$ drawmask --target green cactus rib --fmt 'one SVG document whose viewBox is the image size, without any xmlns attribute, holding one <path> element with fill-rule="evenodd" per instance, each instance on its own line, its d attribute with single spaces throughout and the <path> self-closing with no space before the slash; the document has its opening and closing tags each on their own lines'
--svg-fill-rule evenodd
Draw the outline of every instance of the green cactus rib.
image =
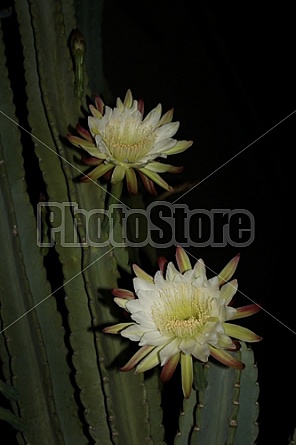
<svg viewBox="0 0 296 445">
<path fill-rule="evenodd" d="M 195 427 L 195 413 L 197 409 L 198 405 L 198 392 L 202 392 L 206 390 L 207 382 L 205 373 L 204 364 L 194 359 L 193 364 L 193 377 L 194 375 L 193 387 L 189 398 L 183 400 L 183 408 L 180 414 L 179 421 L 179 425 L 178 432 L 175 438 L 174 445 L 188 445 L 193 432 Z"/>
<path fill-rule="evenodd" d="M 43 266 L 43 260 L 36 244 L 36 222 L 26 189 L 25 176 L 19 130 L 13 122 L 1 115 L 2 161 L 2 216 L 1 221 L 4 225 L 2 235 L 4 240 L 1 258 L 1 271 L 5 273 L 2 283 L 1 315 L 3 322 L 3 333 L 10 356 L 10 363 L 5 366 L 6 376 L 20 392 L 19 403 L 16 407 L 25 422 L 30 442 L 39 443 L 40 437 L 45 436 L 44 443 L 53 444 L 65 444 L 61 433 L 61 424 L 68 427 L 69 443 L 84 444 L 76 406 L 74 405 L 73 388 L 69 380 L 70 369 L 67 364 L 67 351 L 64 344 L 64 332 L 60 315 L 56 308 L 56 304 L 53 298 L 45 298 L 51 295 L 51 288 L 46 279 L 46 272 Z M 5 63 L 4 50 L 1 45 L 1 98 L 2 110 L 12 119 L 16 121 L 11 90 L 8 81 Z M 31 311 L 26 316 L 22 317 L 27 311 Z M 22 318 L 14 324 L 18 317 Z M 43 298 L 47 299 L 41 304 Z"/>
<path fill-rule="evenodd" d="M 0 380 L 0 391 L 7 399 L 16 401 L 19 394 L 19 391 L 18 391 L 12 386 Z"/>
<path fill-rule="evenodd" d="M 73 181 L 66 182 L 66 178 L 71 176 L 69 164 L 65 163 L 64 169 L 61 169 L 61 157 L 64 153 L 58 135 L 59 131 L 54 126 L 56 120 L 49 121 L 49 116 L 52 108 L 57 120 L 65 132 L 70 121 L 67 117 L 68 110 L 78 114 L 80 103 L 74 102 L 72 89 L 68 100 L 66 96 L 67 85 L 73 86 L 73 74 L 69 54 L 66 50 L 66 37 L 61 29 L 56 30 L 57 22 L 62 21 L 62 17 L 57 13 L 58 7 L 57 2 L 39 2 L 25 6 L 24 2 L 18 2 L 18 14 L 25 58 L 25 73 L 27 85 L 29 120 L 33 136 L 43 143 L 35 143 L 35 150 L 40 162 L 40 167 L 47 187 L 48 201 L 59 203 L 71 201 L 69 193 L 74 191 Z M 68 323 L 70 330 L 68 334 L 73 353 L 71 357 L 73 366 L 75 370 L 75 380 L 79 390 L 79 395 L 83 408 L 83 415 L 90 435 L 95 443 L 111 444 L 107 417 L 105 413 L 105 402 L 99 373 L 96 364 L 96 356 L 93 333 L 88 330 L 91 325 L 88 295 L 86 294 L 84 279 L 81 273 L 82 257 L 82 252 L 80 247 L 63 248 L 58 241 L 56 247 L 63 269 L 65 290 L 66 297 L 65 301 L 69 314 Z M 65 210 L 65 235 L 69 240 L 74 232 L 71 210 L 68 205 Z M 51 209 L 54 216 L 53 226 L 59 225 L 62 216 L 59 208 L 52 204 Z M 86 439 L 82 439 L 80 443 L 85 443 Z M 60 55 L 60 50 L 65 52 Z"/>
<path fill-rule="evenodd" d="M 191 440 L 192 432 L 194 428 L 194 414 L 196 410 L 197 404 L 197 391 L 194 389 L 192 389 L 189 399 L 184 399 L 183 404 L 183 408 L 180 414 L 179 421 L 178 432 L 176 436 L 174 441 L 174 445 L 187 445 L 191 444 Z"/>
<path fill-rule="evenodd" d="M 105 390 L 107 398 L 107 405 L 114 443 L 119 444 L 127 442 L 137 445 L 139 443 L 151 443 L 149 420 L 147 410 L 147 403 L 145 395 L 145 386 L 141 375 L 136 376 L 131 373 L 123 373 L 119 371 L 120 362 L 114 364 L 114 360 L 122 354 L 123 344 L 119 338 L 115 338 L 101 333 L 99 325 L 118 321 L 118 319 L 113 313 L 113 299 L 109 288 L 101 290 L 99 297 L 96 291 L 100 286 L 103 281 L 102 273 L 106 273 L 106 262 L 109 269 L 108 262 L 113 259 L 108 256 L 101 265 L 101 262 L 95 267 L 91 267 L 85 270 L 85 274 L 86 284 L 89 290 L 90 308 L 92 315 L 98 357 L 100 357 L 99 364 L 105 386 Z M 89 261 L 93 261 L 93 258 L 97 258 L 97 251 L 100 249 L 88 247 L 88 253 Z M 126 417 L 131 415 L 131 421 Z M 109 300 L 109 304 L 105 303 Z"/>
<path fill-rule="evenodd" d="M 7 422 L 14 428 L 19 431 L 23 431 L 24 430 L 24 426 L 22 422 L 19 418 L 19 417 L 13 414 L 10 410 L 0 407 L 0 420 L 6 421 Z"/>
<path fill-rule="evenodd" d="M 193 390 L 189 399 L 184 401 L 183 410 L 180 417 L 179 426 L 179 432 L 175 439 L 175 445 L 251 445 L 255 443 L 258 433 L 257 419 L 258 415 L 258 401 L 259 390 L 257 379 L 257 370 L 254 364 L 254 356 L 252 350 L 243 342 L 241 350 L 233 354 L 246 364 L 245 370 L 240 371 L 210 362 L 204 365 L 205 374 L 207 385 L 203 382 L 198 392 Z"/>
<path fill-rule="evenodd" d="M 156 370 L 152 370 L 145 378 L 144 382 L 145 382 L 146 397 L 146 401 L 148 413 L 148 417 L 150 421 L 151 425 L 151 436 L 153 440 L 153 444 L 158 445 L 165 445 L 165 442 L 163 441 L 164 435 L 164 428 L 162 423 L 163 419 L 163 412 L 160 405 L 161 403 L 161 395 L 159 385 L 159 374 Z"/>
<path fill-rule="evenodd" d="M 84 274 L 89 294 L 91 311 L 93 316 L 94 327 L 98 357 L 103 358 L 99 363 L 105 385 L 109 418 L 113 420 L 111 424 L 114 443 L 119 444 L 127 442 L 131 444 L 145 443 L 150 444 L 154 439 L 151 423 L 155 419 L 150 419 L 147 407 L 147 397 L 154 400 L 160 408 L 160 396 L 155 392 L 151 395 L 141 375 L 136 376 L 131 373 L 121 373 L 118 369 L 122 362 L 114 364 L 116 357 L 122 356 L 122 343 L 119 339 L 101 333 L 99 326 L 108 323 L 117 322 L 119 314 L 115 316 L 113 298 L 110 291 L 110 284 L 105 282 L 106 271 L 105 267 L 106 261 L 109 272 L 112 266 L 114 277 L 118 274 L 113 256 L 108 255 L 103 264 L 99 263 L 96 267 L 86 267 L 95 261 L 102 249 L 97 247 L 89 246 L 85 251 L 85 270 Z M 84 191 L 82 198 L 85 209 L 92 209 L 95 205 L 93 198 L 97 189 L 94 184 L 82 184 Z M 90 223 L 89 232 L 91 239 L 95 239 L 95 226 Z M 127 421 L 127 417 L 122 415 L 123 412 L 128 414 L 132 413 L 132 421 Z M 106 240 L 107 235 L 105 232 L 102 236 L 102 241 Z M 95 289 L 101 289 L 100 295 Z M 112 287 L 117 286 L 115 280 Z M 81 233 L 82 239 L 85 234 Z"/>
<path fill-rule="evenodd" d="M 17 431 L 24 432 L 24 425 L 21 419 L 17 416 L 8 408 L 4 408 L 0 406 L 0 419 L 7 422 Z M 8 400 L 12 401 L 16 401 L 19 395 L 19 391 L 18 391 L 12 386 L 0 380 L 0 391 Z M 3 348 L 3 339 L 1 336 L 1 345 Z M 0 354 L 0 356 L 2 355 L 4 354 Z M 1 318 L 1 312 L 0 315 Z"/>
<path fill-rule="evenodd" d="M 254 355 L 252 349 L 243 343 L 240 353 L 241 359 L 246 365 L 245 369 L 241 371 L 237 371 L 237 381 L 234 396 L 233 412 L 231 418 L 229 432 L 229 444 L 242 445 L 255 444 L 259 431 L 258 423 L 257 422 L 259 414 L 259 406 L 258 402 L 259 394 L 258 371 L 256 364 L 254 360 Z M 234 442 L 231 442 L 231 430 L 233 430 Z"/>
<path fill-rule="evenodd" d="M 39 424 L 39 437 L 45 435 L 44 443 L 50 445 L 64 443 L 61 434 L 54 401 L 50 372 L 42 334 L 37 316 L 37 311 L 33 311 L 24 316 L 28 310 L 34 307 L 34 300 L 30 287 L 22 253 L 17 221 L 14 213 L 13 198 L 8 185 L 7 173 L 5 167 L 6 159 L 1 152 L 2 163 L 0 204 L 1 212 L 1 233 L 5 242 L 2 247 L 0 266 L 2 272 L 1 283 L 1 307 L 2 333 L 9 356 L 9 361 L 5 367 L 6 378 L 19 392 L 19 398 L 12 406 L 16 415 L 19 415 L 25 427 L 24 435 L 19 435 L 19 444 L 29 442 L 38 443 L 38 436 L 32 426 L 35 422 Z M 14 181 L 14 191 L 23 201 L 24 195 L 17 191 L 18 186 L 23 187 L 22 179 L 15 174 Z M 14 128 L 10 128 L 10 143 L 13 143 Z M 1 121 L 1 135 L 5 134 Z M 7 360 L 7 354 L 3 354 L 3 360 Z M 15 161 L 19 157 L 15 155 Z"/>
<path fill-rule="evenodd" d="M 230 414 L 232 398 L 232 394 L 231 390 L 234 384 L 233 375 L 233 370 L 214 365 L 208 363 L 205 367 L 208 384 L 207 388 L 203 391 L 199 391 L 198 396 L 198 403 L 196 411 L 196 422 L 193 428 L 188 445 L 196 444 L 205 445 L 225 444 L 227 436 L 228 422 Z M 212 371 L 209 376 L 209 370 L 218 371 L 216 376 Z"/>
<path fill-rule="evenodd" d="M 149 435 L 149 429 L 143 397 L 144 391 L 140 377 L 121 373 L 117 369 L 111 370 L 106 368 L 122 350 L 121 346 L 101 334 L 94 326 L 112 321 L 111 309 L 98 300 L 98 289 L 110 289 L 115 286 L 118 275 L 115 259 L 111 248 L 94 248 L 82 249 L 78 247 L 65 248 L 57 243 L 56 247 L 63 270 L 70 331 L 69 338 L 73 350 L 72 361 L 76 370 L 75 379 L 80 391 L 80 399 L 85 408 L 84 417 L 89 427 L 90 435 L 96 443 L 107 444 L 125 440 L 135 444 L 144 443 Z M 71 169 L 70 164 L 75 165 L 75 151 L 64 147 L 60 140 L 60 135 L 64 133 L 70 122 L 76 122 L 80 105 L 74 98 L 72 68 L 61 19 L 57 22 L 53 19 L 57 17 L 56 11 L 51 11 L 51 6 L 47 4 L 46 12 L 35 3 L 30 9 L 34 40 L 37 52 L 34 58 L 27 53 L 26 61 L 35 64 L 41 91 L 36 93 L 44 105 L 36 110 L 31 100 L 32 90 L 28 95 L 29 118 L 33 133 L 50 148 L 54 147 L 59 158 L 60 168 L 53 171 L 52 153 L 37 143 L 35 149 L 40 161 L 40 167 L 44 175 L 49 200 L 76 202 L 86 210 L 103 207 L 102 190 L 95 184 L 74 184 L 73 177 L 78 174 L 76 169 Z M 70 208 L 67 213 L 68 222 L 65 226 L 65 234 L 70 237 L 74 230 Z M 64 195 L 54 187 L 55 181 L 61 183 L 63 174 L 68 187 Z M 51 66 L 47 70 L 54 40 L 56 39 L 56 55 L 58 61 L 52 60 Z M 39 129 L 42 119 L 45 127 L 49 124 L 50 133 L 46 131 L 47 140 Z M 27 90 L 34 88 L 30 82 L 31 70 L 26 69 Z M 121 412 L 133 412 L 133 422 L 127 422 Z M 28 31 L 26 27 L 26 32 L 22 32 L 23 44 L 27 51 Z M 78 224 L 80 240 L 84 237 L 84 228 Z M 49 19 L 54 21 L 55 26 L 49 28 L 45 26 Z M 139 388 L 136 399 L 132 390 L 136 384 Z M 58 219 L 57 210 L 52 208 L 54 215 Z M 51 164 L 45 161 L 50 157 Z M 51 72 L 58 69 L 63 72 Z M 31 44 L 30 51 L 34 50 Z"/>
<path fill-rule="evenodd" d="M 77 18 L 79 17 L 77 14 L 77 8 L 76 1 L 74 0 L 64 0 L 60 1 L 60 7 L 62 19 L 63 24 L 65 33 L 66 36 L 70 36 L 71 32 L 73 31 L 73 29 L 77 28 Z M 89 8 L 84 8 L 87 9 Z"/>
<path fill-rule="evenodd" d="M 18 237 L 12 233 L 12 229 L 16 224 L 11 225 L 15 220 L 1 217 L 2 223 L 1 232 L 7 241 L 2 249 L 4 262 L 1 257 L 1 269 L 6 271 L 6 277 L 2 281 L 3 293 L 7 297 L 1 301 L 1 315 L 6 343 L 6 347 L 10 355 L 9 367 L 11 374 L 11 383 L 18 389 L 20 394 L 17 403 L 12 403 L 15 412 L 19 414 L 25 426 L 24 442 L 38 443 L 38 437 L 45 435 L 44 444 L 64 444 L 61 434 L 60 427 L 55 408 L 51 378 L 43 340 L 36 312 L 32 311 L 23 317 L 27 310 L 33 307 L 34 303 L 25 271 Z M 6 214 L 9 207 L 9 199 L 1 199 L 1 212 Z M 38 434 L 33 424 L 38 424 Z M 19 317 L 22 317 L 18 322 L 12 325 Z M 24 443 L 19 436 L 20 443 Z"/>
</svg>

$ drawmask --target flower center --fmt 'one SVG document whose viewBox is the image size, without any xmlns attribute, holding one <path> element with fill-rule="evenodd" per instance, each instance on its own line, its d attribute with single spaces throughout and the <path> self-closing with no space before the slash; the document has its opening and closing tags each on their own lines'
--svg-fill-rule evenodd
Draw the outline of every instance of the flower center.
<svg viewBox="0 0 296 445">
<path fill-rule="evenodd" d="M 160 298 L 152 307 L 152 316 L 158 330 L 165 335 L 172 335 L 176 337 L 183 338 L 195 335 L 202 330 L 207 321 L 213 320 L 212 316 L 213 308 L 213 298 L 207 289 L 195 288 L 191 285 L 181 284 L 178 285 L 174 284 L 174 286 L 160 290 Z"/>
<path fill-rule="evenodd" d="M 117 162 L 133 163 L 145 156 L 152 148 L 155 142 L 156 136 L 152 127 L 143 126 L 139 120 L 129 118 L 124 120 L 112 119 L 107 124 L 105 129 L 104 140 L 111 154 Z"/>
</svg>

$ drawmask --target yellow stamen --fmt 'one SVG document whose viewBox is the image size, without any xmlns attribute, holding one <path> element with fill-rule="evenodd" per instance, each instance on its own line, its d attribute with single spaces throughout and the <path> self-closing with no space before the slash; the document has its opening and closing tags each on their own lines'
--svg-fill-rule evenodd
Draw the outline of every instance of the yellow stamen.
<svg viewBox="0 0 296 445">
<path fill-rule="evenodd" d="M 154 130 L 152 127 L 142 127 L 133 119 L 131 119 L 126 121 L 112 120 L 112 118 L 106 126 L 103 138 L 105 143 L 114 159 L 119 162 L 132 163 L 146 155 L 153 147 L 156 138 Z"/>
<path fill-rule="evenodd" d="M 167 288 L 161 291 L 159 300 L 152 306 L 152 316 L 155 323 L 160 332 L 165 335 L 172 335 L 176 337 L 183 338 L 196 335 L 204 326 L 206 322 L 211 321 L 212 298 L 210 297 L 205 289 L 193 288 L 191 285 L 182 284 Z"/>
</svg>

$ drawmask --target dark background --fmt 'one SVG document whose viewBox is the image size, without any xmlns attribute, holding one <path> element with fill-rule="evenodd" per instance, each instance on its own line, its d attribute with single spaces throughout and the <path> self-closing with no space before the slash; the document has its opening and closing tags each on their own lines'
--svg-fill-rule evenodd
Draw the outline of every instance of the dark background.
<svg viewBox="0 0 296 445">
<path fill-rule="evenodd" d="M 293 300 L 289 285 L 293 260 L 292 246 L 293 234 L 289 204 L 292 200 L 290 170 L 295 142 L 296 112 L 280 124 L 278 123 L 295 111 L 295 23 L 291 3 L 196 1 L 132 1 L 110 0 L 105 3 L 103 21 L 103 38 L 104 72 L 113 95 L 123 98 L 127 89 L 131 89 L 135 98 L 143 97 L 147 113 L 160 102 L 164 112 L 174 106 L 174 119 L 181 123 L 177 138 L 194 140 L 194 145 L 184 153 L 170 157 L 167 162 L 186 167 L 181 175 L 169 175 L 165 178 L 174 185 L 190 180 L 201 183 L 184 196 L 176 195 L 167 199 L 171 202 L 178 198 L 178 204 L 187 204 L 190 209 L 247 209 L 255 218 L 255 239 L 249 246 L 239 248 L 229 245 L 222 247 L 193 247 L 186 250 L 196 258 L 203 258 L 208 266 L 217 274 L 239 250 L 242 256 L 236 273 L 240 288 L 235 301 L 240 305 L 249 304 L 250 300 L 263 305 L 264 311 L 241 321 L 264 339 L 253 347 L 257 361 L 260 387 L 260 425 L 259 444 L 286 444 L 296 422 L 293 404 L 296 386 L 293 359 L 295 348 L 295 323 Z M 164 251 L 172 259 L 176 248 L 172 247 Z M 176 227 L 182 227 L 182 221 L 176 220 Z"/>
</svg>

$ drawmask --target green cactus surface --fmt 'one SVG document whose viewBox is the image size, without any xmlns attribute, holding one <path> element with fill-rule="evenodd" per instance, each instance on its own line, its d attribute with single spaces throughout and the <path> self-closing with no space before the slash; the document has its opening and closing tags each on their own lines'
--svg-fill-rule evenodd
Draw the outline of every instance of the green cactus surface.
<svg viewBox="0 0 296 445">
<path fill-rule="evenodd" d="M 258 434 L 258 425 L 259 407 L 258 402 L 259 390 L 257 370 L 252 350 L 243 342 L 241 350 L 233 354 L 247 366 L 242 370 L 232 369 L 213 362 L 209 362 L 203 366 L 204 372 L 202 384 L 195 382 L 195 386 L 200 385 L 199 389 L 193 391 L 189 399 L 184 401 L 183 409 L 180 416 L 179 429 L 174 445 L 214 445 L 218 444 L 225 445 L 255 445 Z"/>
</svg>

